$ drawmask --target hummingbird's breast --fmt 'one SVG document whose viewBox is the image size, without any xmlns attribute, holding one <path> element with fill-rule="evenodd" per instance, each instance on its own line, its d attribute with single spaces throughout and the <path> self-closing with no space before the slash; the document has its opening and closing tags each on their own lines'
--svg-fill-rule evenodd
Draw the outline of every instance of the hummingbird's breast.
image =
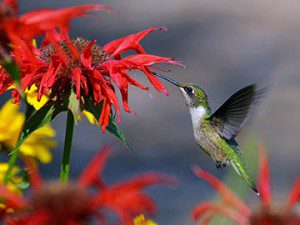
<svg viewBox="0 0 300 225">
<path fill-rule="evenodd" d="M 194 133 L 195 139 L 198 145 L 202 148 L 204 152 L 208 154 L 213 160 L 222 162 L 226 160 L 226 152 L 223 148 L 222 141 L 223 141 L 221 137 L 219 135 L 210 124 L 204 122 L 200 124 L 199 124 L 198 128 L 194 128 Z"/>
</svg>

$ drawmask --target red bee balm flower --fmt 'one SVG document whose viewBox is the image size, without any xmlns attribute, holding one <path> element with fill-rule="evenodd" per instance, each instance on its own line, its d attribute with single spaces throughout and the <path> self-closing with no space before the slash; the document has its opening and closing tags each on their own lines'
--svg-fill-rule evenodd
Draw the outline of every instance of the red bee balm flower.
<svg viewBox="0 0 300 225">
<path fill-rule="evenodd" d="M 93 220 L 97 221 L 101 224 L 108 224 L 112 218 L 109 210 L 115 214 L 122 224 L 127 225 L 133 225 L 133 218 L 142 213 L 150 214 L 155 212 L 155 205 L 153 199 L 144 192 L 144 189 L 152 185 L 159 184 L 165 184 L 174 185 L 174 178 L 158 173 L 152 172 L 141 175 L 126 181 L 111 185 L 107 185 L 99 175 L 102 171 L 106 160 L 111 151 L 106 147 L 96 155 L 81 175 L 77 182 L 68 184 L 57 182 L 43 183 L 37 172 L 35 167 L 29 163 L 28 165 L 32 187 L 29 199 L 10 192 L 6 187 L 0 185 L 0 196 L 4 203 L 2 208 L 7 210 L 2 212 L 0 207 L 0 219 L 10 225 L 21 225 L 65 224 L 79 225 L 88 224 Z"/>
<path fill-rule="evenodd" d="M 18 17 L 18 0 L 5 0 L 0 2 L 0 59 L 9 60 L 7 52 L 13 50 L 17 54 L 21 54 L 14 56 L 21 61 L 27 57 L 34 58 L 36 50 L 32 44 L 33 38 L 39 35 L 45 35 L 47 30 L 48 31 L 59 28 L 62 33 L 68 33 L 69 25 L 71 19 L 85 15 L 90 10 L 108 10 L 107 6 L 97 5 L 86 5 L 71 7 L 60 9 L 42 9 L 29 12 Z M 8 74 L 7 75 L 0 65 L 0 94 L 6 91 L 13 83 Z M 19 95 L 14 91 L 12 95 L 18 99 Z"/>
<path fill-rule="evenodd" d="M 14 47 L 18 47 L 21 41 L 26 40 L 29 44 L 34 37 L 45 33 L 45 32 L 55 28 L 58 28 L 64 32 L 67 32 L 69 28 L 69 23 L 71 19 L 85 15 L 90 10 L 109 10 L 108 7 L 100 5 L 86 5 L 71 7 L 60 9 L 43 9 L 31 11 L 20 16 L 18 16 L 18 0 L 5 0 L 0 3 L 0 17 L 1 43 L 6 45 L 9 41 L 13 43 Z"/>
<path fill-rule="evenodd" d="M 76 97 L 84 106 L 84 98 L 91 97 L 93 101 L 94 105 L 102 104 L 102 111 L 101 115 L 98 119 L 103 131 L 108 124 L 112 107 L 115 108 L 118 114 L 118 120 L 120 120 L 120 107 L 113 83 L 119 88 L 122 98 L 124 110 L 130 112 L 128 104 L 128 86 L 132 85 L 145 90 L 149 89 L 138 82 L 128 75 L 128 71 L 137 70 L 143 72 L 158 91 L 163 91 L 167 94 L 166 89 L 153 74 L 149 68 L 156 68 L 152 64 L 161 63 L 181 64 L 175 61 L 170 58 L 147 54 L 139 42 L 148 34 L 158 29 L 154 27 L 152 28 L 111 42 L 102 47 L 97 45 L 95 40 L 91 41 L 81 38 L 71 39 L 66 32 L 58 32 L 54 29 L 46 32 L 46 36 L 42 43 L 41 47 L 34 50 L 34 55 L 25 46 L 14 51 L 15 58 L 17 63 L 21 69 L 21 82 L 23 89 L 30 88 L 34 83 L 38 88 L 38 102 L 42 95 L 51 93 L 50 98 L 57 100 L 72 92 L 76 92 Z M 136 54 L 130 55 L 123 58 L 121 54 L 132 49 Z M 6 83 L 0 82 L 0 91 L 4 91 L 7 86 Z"/>
<path fill-rule="evenodd" d="M 300 177 L 298 177 L 296 183 L 292 189 L 286 203 L 280 206 L 278 205 L 274 205 L 271 201 L 271 192 L 269 174 L 269 163 L 262 147 L 260 158 L 260 169 L 258 181 L 258 189 L 261 195 L 261 204 L 255 211 L 251 211 L 249 207 L 225 185 L 220 180 L 209 173 L 204 171 L 198 167 L 193 168 L 194 173 L 199 177 L 209 182 L 217 191 L 221 197 L 221 202 L 213 202 L 215 201 L 201 203 L 195 208 L 192 214 L 192 218 L 196 220 L 200 219 L 202 225 L 208 225 L 217 214 L 220 214 L 234 221 L 238 224 L 247 225 L 300 225 L 300 216 L 294 207 L 300 198 Z"/>
</svg>

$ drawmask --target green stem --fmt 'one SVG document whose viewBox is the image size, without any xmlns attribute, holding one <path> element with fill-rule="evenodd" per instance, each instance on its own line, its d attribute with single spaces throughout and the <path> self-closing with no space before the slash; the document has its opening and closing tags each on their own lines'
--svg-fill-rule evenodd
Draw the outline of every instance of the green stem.
<svg viewBox="0 0 300 225">
<path fill-rule="evenodd" d="M 63 182 L 67 183 L 69 174 L 70 164 L 71 152 L 73 135 L 74 127 L 74 117 L 71 111 L 69 110 L 68 109 L 67 115 L 67 119 L 66 130 L 64 146 L 64 150 L 61 168 L 60 177 L 61 182 Z"/>
<path fill-rule="evenodd" d="M 18 157 L 19 152 L 19 148 L 16 149 L 12 152 L 10 157 L 9 160 L 8 165 L 9 163 L 8 168 L 5 174 L 3 182 L 5 186 L 6 185 L 7 185 L 10 179 L 10 175 L 13 168 L 16 163 L 16 161 Z"/>
<path fill-rule="evenodd" d="M 4 177 L 3 181 L 4 185 L 8 184 L 8 183 L 10 179 L 10 175 L 13 168 L 16 163 L 19 153 L 20 146 L 14 150 L 14 151 L 10 153 L 11 155 L 9 159 L 8 166 L 8 168 L 4 176 Z M 25 121 L 27 121 L 27 120 L 30 116 L 34 110 L 34 108 L 26 102 L 26 108 L 25 117 Z M 24 122 L 23 127 L 25 123 L 26 122 Z M 18 141 L 20 138 L 19 136 Z"/>
</svg>

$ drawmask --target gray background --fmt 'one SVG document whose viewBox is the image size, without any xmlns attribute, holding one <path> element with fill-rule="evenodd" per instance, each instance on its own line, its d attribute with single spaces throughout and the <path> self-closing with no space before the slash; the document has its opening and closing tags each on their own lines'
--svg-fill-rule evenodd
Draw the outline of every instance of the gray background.
<svg viewBox="0 0 300 225">
<path fill-rule="evenodd" d="M 98 43 L 104 44 L 112 40 L 154 26 L 168 26 L 168 31 L 154 32 L 141 42 L 149 53 L 167 56 L 172 56 L 188 65 L 186 70 L 172 66 L 172 77 L 180 81 L 199 83 L 206 89 L 213 110 L 235 91 L 248 84 L 257 83 L 261 86 L 273 85 L 272 91 L 258 110 L 255 118 L 238 138 L 242 144 L 251 132 L 265 141 L 269 149 L 273 190 L 276 200 L 284 199 L 299 172 L 300 106 L 299 102 L 300 88 L 300 26 L 299 1 L 280 1 L 256 0 L 252 1 L 170 0 L 151 0 L 73 1 L 52 0 L 48 1 L 33 1 L 25 0 L 20 2 L 21 13 L 35 9 L 47 7 L 55 8 L 86 3 L 97 3 L 106 4 L 115 9 L 114 13 L 97 12 L 83 19 L 76 19 L 72 24 L 71 37 L 82 36 L 89 39 L 97 39 Z M 180 93 L 173 86 L 166 84 L 170 92 L 169 98 L 151 89 L 153 100 L 147 93 L 135 88 L 130 88 L 129 100 L 132 111 L 137 112 L 138 115 L 123 113 L 120 126 L 138 153 L 130 154 L 123 145 L 110 136 L 101 134 L 96 126 L 89 125 L 87 121 L 82 122 L 76 127 L 72 160 L 71 175 L 75 178 L 91 158 L 104 143 L 111 143 L 115 155 L 109 159 L 104 174 L 107 181 L 112 182 L 149 170 L 156 170 L 175 175 L 180 179 L 181 184 L 175 191 L 165 187 L 151 188 L 150 191 L 156 199 L 159 213 L 155 220 L 163 225 L 180 224 L 184 225 L 191 224 L 189 216 L 191 210 L 199 201 L 211 199 L 214 194 L 213 189 L 191 173 L 190 166 L 196 164 L 221 177 L 226 173 L 217 171 L 213 163 L 196 146 L 193 140 L 191 122 Z M 41 168 L 45 177 L 54 178 L 58 177 L 63 144 L 65 115 L 61 115 L 52 123 L 57 131 L 58 146 L 54 151 L 54 162 Z M 245 151 L 256 151 L 256 149 L 245 149 Z M 147 79 L 142 79 L 145 85 Z M 245 185 L 241 181 L 238 185 Z"/>
</svg>

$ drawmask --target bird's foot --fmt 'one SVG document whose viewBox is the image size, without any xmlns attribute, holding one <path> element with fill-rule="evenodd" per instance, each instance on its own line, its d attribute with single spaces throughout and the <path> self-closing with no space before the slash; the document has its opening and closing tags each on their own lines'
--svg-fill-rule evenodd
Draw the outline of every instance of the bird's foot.
<svg viewBox="0 0 300 225">
<path fill-rule="evenodd" d="M 216 161 L 216 163 L 215 163 L 218 170 L 220 170 L 224 168 L 225 166 L 226 168 L 226 163 L 225 163 L 221 161 Z"/>
</svg>

